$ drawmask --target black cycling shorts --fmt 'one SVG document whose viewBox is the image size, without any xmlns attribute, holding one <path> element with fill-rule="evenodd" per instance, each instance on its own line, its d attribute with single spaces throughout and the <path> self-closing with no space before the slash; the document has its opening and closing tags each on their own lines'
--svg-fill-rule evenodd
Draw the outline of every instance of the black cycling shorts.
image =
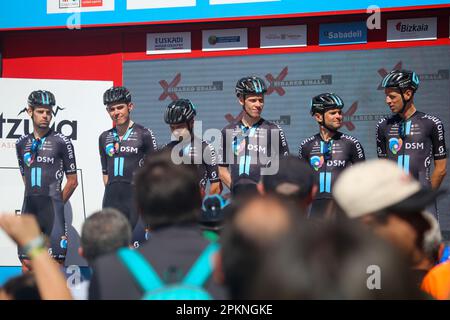
<svg viewBox="0 0 450 320">
<path fill-rule="evenodd" d="M 22 209 L 22 214 L 31 214 L 35 216 L 42 232 L 48 237 L 49 243 L 49 254 L 55 259 L 60 260 L 64 260 L 66 257 L 68 240 L 64 214 L 64 204 L 62 200 L 53 198 L 49 196 L 38 195 L 34 196 L 25 196 Z M 18 251 L 19 259 L 29 259 L 19 247 Z"/>
</svg>

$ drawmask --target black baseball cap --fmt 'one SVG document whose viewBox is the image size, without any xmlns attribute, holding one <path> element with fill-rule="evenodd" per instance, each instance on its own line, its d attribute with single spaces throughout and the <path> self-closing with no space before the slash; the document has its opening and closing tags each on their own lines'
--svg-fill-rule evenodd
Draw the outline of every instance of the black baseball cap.
<svg viewBox="0 0 450 320">
<path fill-rule="evenodd" d="M 299 198 L 301 199 L 306 197 L 310 194 L 315 183 L 314 174 L 309 164 L 303 160 L 293 156 L 287 156 L 279 159 L 279 168 L 278 173 L 271 175 L 262 175 L 262 183 L 266 193 L 274 193 L 286 196 Z"/>
</svg>

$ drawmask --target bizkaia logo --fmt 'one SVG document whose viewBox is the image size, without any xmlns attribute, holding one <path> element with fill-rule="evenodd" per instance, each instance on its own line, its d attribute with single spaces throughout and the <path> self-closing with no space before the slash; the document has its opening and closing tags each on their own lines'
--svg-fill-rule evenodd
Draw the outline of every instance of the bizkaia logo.
<svg viewBox="0 0 450 320">
<path fill-rule="evenodd" d="M 418 74 L 420 81 L 441 80 L 449 80 L 450 78 L 450 70 L 448 69 L 441 69 L 434 73 L 426 73 Z M 383 80 L 388 74 L 390 72 L 388 71 L 384 68 L 379 68 L 378 73 Z M 400 61 L 391 69 L 394 70 L 401 70 L 403 65 L 402 66 L 402 61 Z M 381 85 L 381 81 L 378 87 L 378 90 L 383 90 L 383 88 Z"/>
<path fill-rule="evenodd" d="M 159 101 L 163 101 L 168 97 L 174 101 L 178 99 L 177 93 L 198 92 L 223 91 L 223 81 L 213 81 L 211 85 L 200 85 L 182 86 L 178 86 L 181 81 L 181 73 L 177 73 L 173 80 L 169 83 L 165 80 L 160 80 L 159 83 L 163 89 L 163 93 L 159 96 Z"/>
<path fill-rule="evenodd" d="M 420 24 L 411 24 L 399 22 L 399 23 L 396 24 L 396 30 L 400 32 L 415 32 L 428 31 L 429 27 L 429 25 L 424 23 Z"/>
<path fill-rule="evenodd" d="M 276 91 L 279 96 L 284 96 L 286 92 L 285 91 L 284 87 L 314 86 L 317 85 L 332 85 L 332 75 L 321 75 L 320 78 L 312 79 L 288 80 L 284 80 L 288 74 L 288 67 L 286 66 L 280 72 L 276 78 L 270 73 L 266 75 L 266 78 L 269 83 L 269 86 L 266 94 L 269 95 Z"/>
<path fill-rule="evenodd" d="M 22 135 L 26 135 L 33 132 L 33 124 L 31 119 L 15 118 L 5 118 L 4 113 L 0 113 L 0 138 L 11 139 L 19 139 Z M 50 128 L 55 131 L 64 135 L 72 140 L 77 140 L 77 120 L 66 120 L 66 119 L 59 121 L 55 120 Z M 59 106 L 58 106 L 51 112 L 55 118 L 57 114 L 65 109 Z M 27 108 L 24 108 L 18 113 L 17 118 L 21 115 L 26 113 Z"/>
</svg>

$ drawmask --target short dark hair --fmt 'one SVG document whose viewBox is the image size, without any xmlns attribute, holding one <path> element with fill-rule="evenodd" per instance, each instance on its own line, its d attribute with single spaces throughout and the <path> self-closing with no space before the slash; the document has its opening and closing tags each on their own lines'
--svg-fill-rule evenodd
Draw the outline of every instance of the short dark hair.
<svg viewBox="0 0 450 320">
<path fill-rule="evenodd" d="M 106 208 L 97 212 L 96 212 L 87 218 L 82 227 L 81 240 L 81 246 L 83 250 L 83 254 L 90 265 L 98 257 L 109 253 L 113 253 L 120 248 L 128 246 L 131 241 L 131 227 L 126 217 L 118 210 L 111 208 Z"/>
<path fill-rule="evenodd" d="M 40 294 L 38 288 L 35 277 L 33 273 L 27 273 L 16 277 L 12 278 L 5 283 L 2 289 L 7 294 L 14 300 L 41 300 Z"/>
<path fill-rule="evenodd" d="M 253 196 L 248 202 L 242 201 L 234 204 L 233 213 L 226 219 L 226 223 L 221 237 L 222 267 L 226 286 L 231 299 L 248 299 L 250 292 L 254 285 L 255 278 L 254 277 L 267 251 L 274 247 L 278 240 L 284 233 L 289 232 L 291 228 L 295 228 L 298 215 L 293 213 L 290 207 L 286 206 L 279 198 L 263 196 Z M 268 201 L 273 202 L 282 209 L 288 220 L 290 222 L 287 230 L 282 229 L 269 235 L 256 232 L 250 225 L 239 225 L 236 221 L 243 212 L 253 203 L 259 201 Z"/>
<path fill-rule="evenodd" d="M 144 167 L 139 170 L 134 177 L 136 201 L 137 207 L 145 224 L 149 225 L 153 229 L 165 225 L 188 222 L 197 222 L 199 216 L 202 201 L 199 182 L 200 181 L 198 171 L 196 167 L 192 165 L 180 164 L 173 164 L 171 157 L 171 150 L 163 150 L 152 154 L 146 159 Z"/>
</svg>

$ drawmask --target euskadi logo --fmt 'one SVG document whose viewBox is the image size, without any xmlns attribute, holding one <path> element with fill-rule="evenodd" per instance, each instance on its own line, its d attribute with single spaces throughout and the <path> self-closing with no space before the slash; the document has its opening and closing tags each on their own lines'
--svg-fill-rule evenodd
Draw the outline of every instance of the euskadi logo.
<svg viewBox="0 0 450 320">
<path fill-rule="evenodd" d="M 163 93 L 159 96 L 159 101 L 162 101 L 169 97 L 173 101 L 178 99 L 177 93 L 181 93 L 184 94 L 190 92 L 202 92 L 219 91 L 223 91 L 223 81 L 213 81 L 212 84 L 199 85 L 181 86 L 179 85 L 182 79 L 181 73 L 177 73 L 170 83 L 165 80 L 160 80 L 159 83 L 163 90 Z"/>
<path fill-rule="evenodd" d="M 322 166 L 324 162 L 324 157 L 322 156 L 314 156 L 310 158 L 310 163 L 312 167 L 313 167 L 315 171 L 318 171 Z"/>
<path fill-rule="evenodd" d="M 401 138 L 392 138 L 390 139 L 389 140 L 389 148 L 394 155 L 396 155 L 400 150 L 402 148 L 403 142 Z"/>
</svg>

